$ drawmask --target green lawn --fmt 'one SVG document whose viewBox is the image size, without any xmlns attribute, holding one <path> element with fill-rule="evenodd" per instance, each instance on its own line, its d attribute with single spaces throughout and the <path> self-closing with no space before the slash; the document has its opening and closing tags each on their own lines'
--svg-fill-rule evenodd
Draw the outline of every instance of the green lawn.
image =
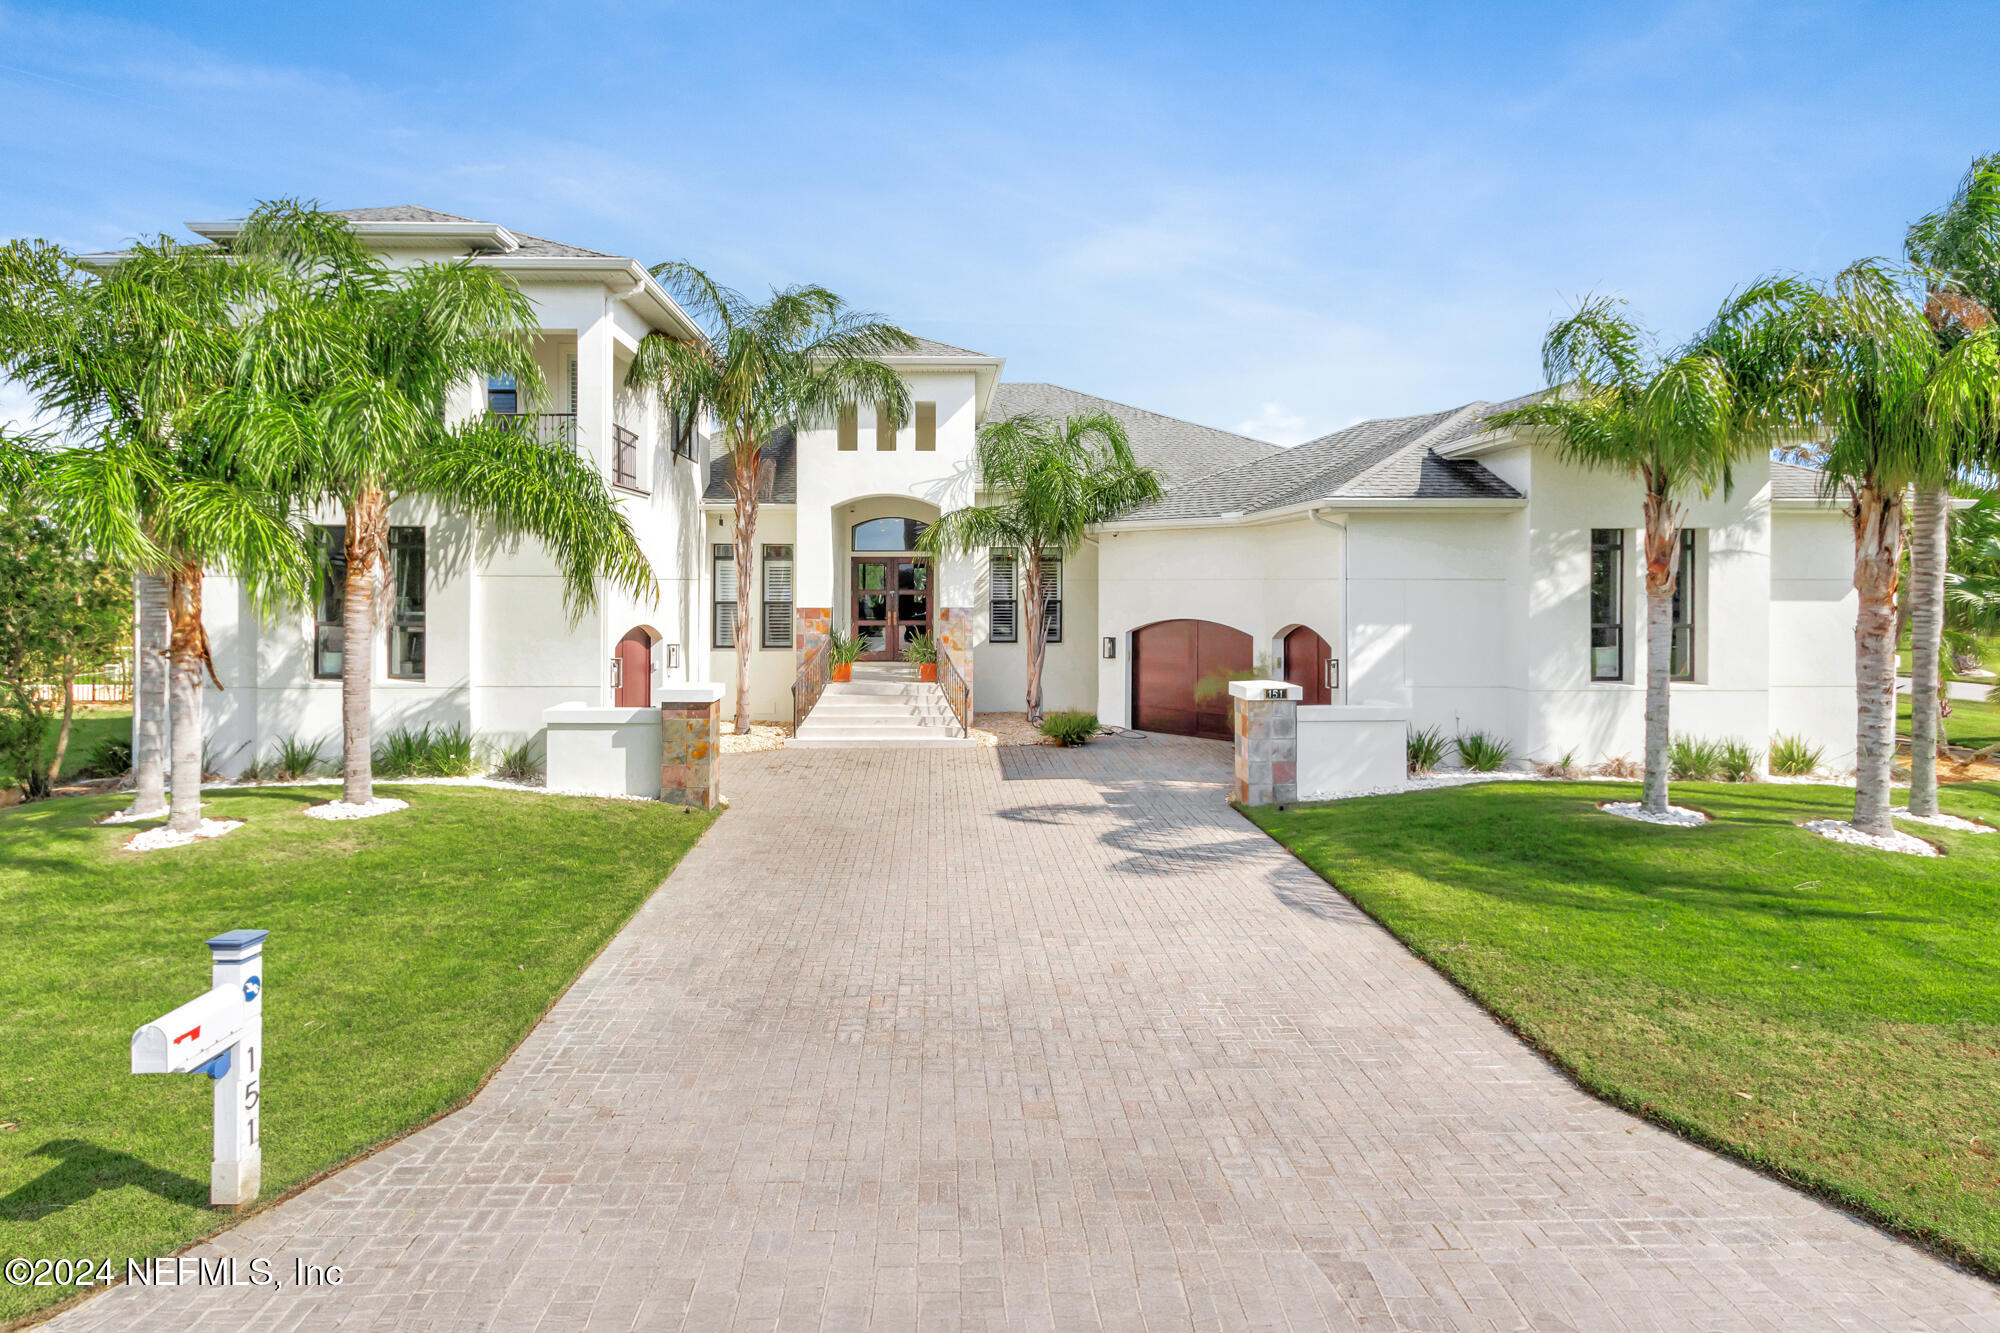
<svg viewBox="0 0 2000 1333">
<path fill-rule="evenodd" d="M 651 892 L 712 820 L 671 806 L 457 788 L 383 786 L 413 802 L 410 811 L 352 824 L 307 820 L 298 811 L 334 789 L 269 788 L 211 794 L 205 813 L 248 821 L 219 842 L 137 856 L 117 849 L 131 831 L 91 825 L 123 798 L 59 799 L 0 811 L 0 908 L 7 965 L 0 972 L 0 1257 L 110 1256 L 121 1274 L 125 1257 L 169 1253 L 228 1220 L 207 1206 L 212 1083 L 206 1077 L 129 1075 L 132 1030 L 208 988 L 207 938 L 233 927 L 267 928 L 263 1201 L 463 1101 Z M 0 1323 L 65 1293 L 0 1286 Z"/>
<path fill-rule="evenodd" d="M 1945 720 L 1946 735 L 1952 745 L 1977 749 L 2000 741 L 2000 704 L 1977 700 L 1952 699 L 1952 715 Z M 1911 696 L 1898 695 L 1899 731 L 1908 735 L 1911 715 Z"/>
<path fill-rule="evenodd" d="M 1541 783 L 1485 785 L 1252 813 L 1253 819 L 1429 961 L 1604 1097 L 1833 1197 L 1996 1275 L 2000 1268 L 2000 835 L 1934 834 L 1947 856 L 1930 860 L 1845 847 L 1793 826 L 1798 820 L 1851 814 L 1851 791 L 1783 785 L 1675 784 L 1675 800 L 1708 811 L 1717 822 L 1700 830 L 1657 828 L 1600 814 L 1596 802 L 1637 798 L 1630 785 Z M 1945 809 L 2000 824 L 2000 784 L 1946 788 Z"/>
<path fill-rule="evenodd" d="M 132 723 L 132 713 L 129 706 L 79 709 L 75 715 L 61 777 L 73 777 L 92 757 L 99 744 L 110 738 L 129 739 Z M 43 743 L 44 766 L 53 761 L 60 727 L 60 714 L 51 718 Z M 17 778 L 4 759 L 0 759 L 0 785 L 10 784 Z"/>
</svg>

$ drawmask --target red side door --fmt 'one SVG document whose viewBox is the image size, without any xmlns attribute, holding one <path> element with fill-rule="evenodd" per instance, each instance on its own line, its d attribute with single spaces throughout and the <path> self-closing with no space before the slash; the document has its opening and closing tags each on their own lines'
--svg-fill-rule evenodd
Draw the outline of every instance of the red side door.
<svg viewBox="0 0 2000 1333">
<path fill-rule="evenodd" d="M 619 679 L 615 690 L 614 705 L 621 707 L 649 707 L 651 703 L 650 691 L 651 661 L 650 637 L 643 631 L 634 629 L 617 644 L 615 652 L 619 668 Z"/>
<path fill-rule="evenodd" d="M 1324 705 L 1333 702 L 1327 682 L 1327 669 L 1331 656 L 1330 649 L 1325 640 L 1310 628 L 1302 626 L 1291 631 L 1284 640 L 1284 677 L 1289 683 L 1300 686 L 1303 691 L 1302 703 L 1309 705 Z"/>
</svg>

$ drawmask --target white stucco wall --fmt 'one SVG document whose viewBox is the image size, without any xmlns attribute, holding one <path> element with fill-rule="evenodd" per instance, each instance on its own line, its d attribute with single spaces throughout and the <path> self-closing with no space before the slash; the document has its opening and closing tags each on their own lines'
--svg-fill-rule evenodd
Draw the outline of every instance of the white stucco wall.
<svg viewBox="0 0 2000 1333">
<path fill-rule="evenodd" d="M 1835 509 L 1787 509 L 1775 511 L 1770 611 L 1772 732 L 1799 735 L 1824 748 L 1824 763 L 1839 772 L 1853 769 L 1857 732 L 1854 633 L 1859 599 L 1852 585 L 1853 539 L 1849 516 Z"/>
</svg>

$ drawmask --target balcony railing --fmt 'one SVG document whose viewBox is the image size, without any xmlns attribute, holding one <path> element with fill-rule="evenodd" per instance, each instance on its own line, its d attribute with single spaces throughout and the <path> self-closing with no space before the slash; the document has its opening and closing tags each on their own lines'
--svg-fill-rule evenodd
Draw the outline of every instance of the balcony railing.
<svg viewBox="0 0 2000 1333">
<path fill-rule="evenodd" d="M 644 493 L 647 489 L 641 474 L 639 436 L 629 428 L 613 423 L 612 471 L 614 486 Z"/>
<path fill-rule="evenodd" d="M 575 413 L 543 413 L 527 414 L 491 413 L 491 419 L 503 428 L 523 434 L 543 444 L 558 445 L 574 450 L 577 442 Z"/>
</svg>

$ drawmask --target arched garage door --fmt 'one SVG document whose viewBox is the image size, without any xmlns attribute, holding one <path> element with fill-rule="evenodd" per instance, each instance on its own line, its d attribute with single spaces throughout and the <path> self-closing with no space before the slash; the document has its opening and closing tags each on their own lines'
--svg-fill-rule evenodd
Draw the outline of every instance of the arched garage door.
<svg viewBox="0 0 2000 1333">
<path fill-rule="evenodd" d="M 1133 652 L 1134 701 L 1133 722 L 1135 729 L 1226 740 L 1231 739 L 1230 702 L 1226 684 L 1232 674 L 1250 672 L 1253 661 L 1253 642 L 1247 634 L 1213 622 L 1185 619 L 1155 623 L 1135 632 Z"/>
</svg>

